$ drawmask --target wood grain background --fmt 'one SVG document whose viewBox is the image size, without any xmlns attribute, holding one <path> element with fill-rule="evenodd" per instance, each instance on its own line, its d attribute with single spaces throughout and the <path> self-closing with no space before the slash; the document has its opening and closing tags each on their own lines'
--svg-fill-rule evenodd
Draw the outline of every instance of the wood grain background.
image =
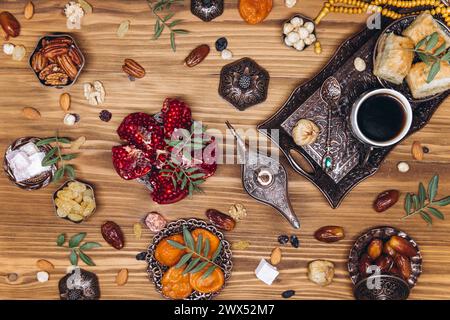
<svg viewBox="0 0 450 320">
<path fill-rule="evenodd" d="M 185 20 L 183 27 L 191 31 L 190 35 L 177 38 L 178 52 L 171 53 L 167 34 L 157 41 L 152 40 L 154 20 L 145 1 L 90 0 L 95 12 L 85 17 L 81 30 L 73 32 L 87 59 L 87 64 L 77 83 L 69 91 L 72 97 L 72 111 L 81 114 L 81 122 L 73 127 L 65 127 L 62 122 L 64 115 L 58 106 L 59 90 L 41 87 L 25 61 L 17 62 L 0 53 L 0 149 L 2 153 L 14 139 L 24 136 L 51 136 L 59 129 L 60 134 L 74 138 L 84 134 L 88 140 L 75 164 L 78 177 L 95 184 L 98 209 L 93 218 L 85 224 L 75 225 L 55 217 L 50 196 L 57 185 L 33 192 L 22 191 L 11 184 L 3 172 L 0 177 L 0 299 L 58 299 L 57 284 L 69 264 L 67 250 L 55 247 L 55 238 L 61 231 L 70 235 L 83 231 L 88 233 L 87 240 L 103 242 L 103 247 L 90 253 L 97 266 L 85 268 L 99 274 L 103 299 L 160 299 L 147 277 L 144 263 L 135 260 L 135 255 L 146 248 L 153 235 L 146 230 L 141 240 L 135 240 L 131 227 L 148 211 L 157 210 L 170 220 L 187 217 L 204 218 L 205 209 L 212 207 L 226 212 L 233 202 L 241 202 L 247 207 L 249 216 L 225 236 L 231 241 L 246 240 L 251 242 L 249 249 L 233 252 L 234 268 L 232 278 L 218 299 L 277 299 L 284 290 L 295 289 L 297 299 L 352 299 L 352 286 L 346 270 L 347 255 L 356 236 L 367 228 L 379 225 L 390 225 L 404 230 L 418 241 L 424 256 L 423 273 L 410 299 L 450 299 L 450 259 L 449 220 L 436 222 L 431 229 L 419 218 L 402 221 L 403 210 L 400 202 L 385 214 L 374 213 L 370 205 L 378 193 L 388 188 L 395 188 L 404 192 L 415 191 L 420 180 L 426 182 L 437 172 L 441 178 L 439 197 L 450 194 L 449 162 L 450 158 L 450 105 L 448 101 L 441 106 L 425 129 L 406 140 L 391 153 L 378 173 L 355 188 L 338 210 L 332 210 L 316 188 L 289 168 L 290 182 L 289 190 L 292 203 L 302 222 L 302 228 L 298 232 L 301 248 L 283 247 L 283 261 L 279 266 L 280 276 L 272 286 L 266 286 L 253 275 L 260 258 L 268 258 L 279 234 L 289 234 L 293 231 L 287 223 L 271 209 L 252 200 L 242 191 L 239 165 L 222 165 L 205 186 L 206 194 L 169 206 L 159 206 L 153 203 L 144 188 L 138 184 L 120 179 L 112 168 L 109 149 L 119 143 L 115 130 L 125 115 L 138 111 L 157 112 L 166 96 L 178 96 L 191 105 L 195 119 L 204 121 L 209 127 L 225 130 L 224 121 L 228 120 L 240 128 L 253 128 L 276 111 L 284 102 L 296 86 L 314 76 L 334 53 L 339 44 L 364 26 L 364 16 L 329 15 L 317 29 L 324 53 L 317 55 L 310 49 L 301 54 L 280 44 L 280 28 L 283 21 L 298 11 L 313 18 L 320 9 L 322 1 L 300 0 L 294 9 L 287 9 L 281 0 L 275 0 L 274 10 L 263 24 L 251 26 L 242 21 L 236 8 L 237 0 L 226 0 L 225 14 L 210 23 L 205 23 L 190 14 L 188 1 L 177 9 L 177 17 Z M 182 67 L 183 58 L 196 46 L 204 42 L 213 47 L 215 39 L 226 35 L 235 59 L 249 55 L 269 71 L 271 80 L 267 102 L 240 113 L 218 96 L 217 89 L 220 69 L 225 63 L 214 49 L 202 64 L 192 69 Z M 61 12 L 66 1 L 35 1 L 36 13 L 31 21 L 25 20 L 22 12 L 25 1 L 1 1 L 0 11 L 7 10 L 15 14 L 22 25 L 21 35 L 10 42 L 24 45 L 30 54 L 39 37 L 47 33 L 66 31 L 65 18 Z M 320 258 L 328 259 L 336 263 L 336 276 L 332 285 L 322 288 L 306 280 L 307 261 Z M 114 220 L 122 226 L 126 236 L 126 247 L 119 252 L 105 244 L 100 233 L 100 225 L 107 220 Z M 83 97 L 81 83 L 102 80 L 107 92 L 106 103 L 100 107 L 89 106 Z M 312 234 L 317 228 L 330 224 L 343 225 L 346 231 L 346 239 L 335 244 L 323 244 L 313 239 Z M 131 83 L 121 71 L 123 58 L 134 58 L 146 68 L 148 75 L 141 80 Z M 57 266 L 48 283 L 37 283 L 35 261 L 43 257 Z M 411 142 L 417 139 L 432 150 L 422 162 L 413 161 L 410 154 Z M 33 121 L 22 118 L 21 108 L 31 106 L 41 110 L 42 119 Z M 113 282 L 120 268 L 129 268 L 129 283 L 120 288 Z M 131 29 L 124 39 L 117 38 L 116 30 L 120 22 L 127 19 L 131 20 Z M 395 165 L 403 159 L 411 164 L 411 172 L 399 175 Z M 114 115 L 108 124 L 98 119 L 100 109 L 109 109 Z M 9 273 L 17 273 L 19 277 L 14 283 L 8 280 Z"/>
</svg>

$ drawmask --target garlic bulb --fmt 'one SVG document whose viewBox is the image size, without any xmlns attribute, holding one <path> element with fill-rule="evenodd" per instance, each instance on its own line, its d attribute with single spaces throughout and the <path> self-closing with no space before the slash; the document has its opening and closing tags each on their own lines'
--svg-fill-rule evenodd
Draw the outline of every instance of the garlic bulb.
<svg viewBox="0 0 450 320">
<path fill-rule="evenodd" d="M 296 144 L 300 146 L 305 146 L 314 143 L 317 139 L 320 133 L 320 129 L 315 123 L 310 120 L 306 119 L 300 119 L 294 127 L 292 132 L 292 136 Z"/>
</svg>

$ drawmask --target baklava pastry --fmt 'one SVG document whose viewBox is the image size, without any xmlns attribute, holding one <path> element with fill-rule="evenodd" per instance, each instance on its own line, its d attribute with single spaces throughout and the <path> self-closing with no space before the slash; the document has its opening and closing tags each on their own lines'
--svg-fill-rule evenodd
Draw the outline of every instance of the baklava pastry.
<svg viewBox="0 0 450 320">
<path fill-rule="evenodd" d="M 426 83 L 431 66 L 426 65 L 424 62 L 421 62 L 414 64 L 406 78 L 406 80 L 414 98 L 417 99 L 424 98 L 436 94 L 441 93 L 445 91 L 450 89 L 450 67 L 449 62 L 441 61 L 440 66 L 440 70 L 435 77 L 430 83 Z"/>
<path fill-rule="evenodd" d="M 411 67 L 413 61 L 414 55 L 413 49 L 414 47 L 412 40 L 406 37 L 396 35 L 393 33 L 388 33 L 381 36 L 377 51 L 374 68 L 374 74 L 380 78 L 395 84 L 401 84 L 408 73 Z"/>
</svg>

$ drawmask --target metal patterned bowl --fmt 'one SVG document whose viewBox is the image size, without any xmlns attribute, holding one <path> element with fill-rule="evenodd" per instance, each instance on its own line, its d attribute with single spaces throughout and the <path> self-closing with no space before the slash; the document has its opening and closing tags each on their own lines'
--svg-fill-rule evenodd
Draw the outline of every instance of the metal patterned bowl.
<svg viewBox="0 0 450 320">
<path fill-rule="evenodd" d="M 314 25 L 314 31 L 311 33 L 316 37 L 316 41 L 309 45 L 305 45 L 304 49 L 301 51 L 299 51 L 293 47 L 290 47 L 288 48 L 293 49 L 299 52 L 301 52 L 305 50 L 309 47 L 311 46 L 314 47 L 314 43 L 317 41 L 316 28 L 317 27 L 313 19 L 307 17 L 301 14 L 296 14 L 292 16 L 291 15 L 290 19 L 284 21 L 283 25 L 290 22 L 293 18 L 297 17 L 300 18 L 305 22 L 312 22 Z M 284 34 L 282 34 L 282 37 L 281 37 L 283 45 L 284 45 L 287 47 L 285 43 L 285 38 L 288 36 Z"/>
<path fill-rule="evenodd" d="M 232 260 L 232 254 L 229 242 L 224 237 L 223 233 L 219 231 L 213 225 L 209 224 L 202 220 L 194 219 L 185 220 L 181 219 L 170 223 L 162 230 L 156 234 L 147 250 L 147 255 L 146 260 L 148 264 L 147 270 L 149 277 L 155 285 L 156 291 L 160 293 L 163 297 L 168 298 L 162 292 L 162 286 L 161 282 L 163 275 L 168 269 L 168 267 L 162 265 L 156 260 L 154 255 L 156 247 L 160 241 L 169 236 L 182 233 L 183 226 L 186 226 L 190 231 L 197 228 L 202 228 L 208 230 L 219 238 L 222 244 L 222 250 L 216 261 L 218 265 L 222 267 L 224 274 L 225 282 L 223 286 L 219 291 L 212 293 L 202 293 L 195 291 L 188 297 L 184 300 L 209 300 L 219 294 L 221 290 L 225 287 L 227 282 L 230 278 L 233 265 Z"/>
<path fill-rule="evenodd" d="M 381 239 L 384 241 L 394 235 L 406 239 L 415 248 L 417 252 L 416 256 L 410 258 L 412 271 L 410 277 L 405 281 L 395 276 L 393 277 L 402 281 L 395 281 L 395 284 L 398 290 L 390 290 L 392 296 L 404 296 L 404 294 L 398 291 L 404 290 L 404 286 L 401 282 L 403 281 L 407 286 L 408 291 L 415 286 L 422 271 L 422 255 L 416 242 L 404 232 L 392 227 L 386 226 L 382 226 L 371 229 L 359 236 L 350 250 L 348 262 L 348 269 L 350 277 L 355 287 L 355 296 L 359 299 L 363 299 L 364 293 L 361 296 L 361 283 L 365 282 L 366 278 L 362 276 L 359 270 L 359 259 L 371 241 L 376 238 Z M 382 284 L 387 283 L 392 284 L 393 282 L 391 278 L 393 276 L 383 275 L 379 275 Z M 386 290 L 378 290 L 380 297 L 383 296 L 383 299 L 392 299 L 386 292 Z"/>
<path fill-rule="evenodd" d="M 51 182 L 54 174 L 56 170 L 56 166 L 54 165 L 51 166 L 51 170 L 43 173 L 30 179 L 19 182 L 17 182 L 14 176 L 12 169 L 9 164 L 6 158 L 7 154 L 26 144 L 30 142 L 36 143 L 41 140 L 41 138 L 33 137 L 24 137 L 18 139 L 11 144 L 7 149 L 5 153 L 3 167 L 10 181 L 11 181 L 17 186 L 23 189 L 28 190 L 36 190 L 46 186 Z M 39 150 L 46 153 L 50 151 L 51 147 L 50 145 L 45 145 L 43 146 L 38 146 Z"/>
</svg>

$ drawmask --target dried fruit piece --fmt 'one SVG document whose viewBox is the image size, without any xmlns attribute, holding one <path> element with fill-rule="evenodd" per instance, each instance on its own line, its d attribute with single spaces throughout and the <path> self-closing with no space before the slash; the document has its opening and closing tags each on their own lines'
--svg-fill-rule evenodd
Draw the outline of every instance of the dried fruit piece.
<svg viewBox="0 0 450 320">
<path fill-rule="evenodd" d="M 30 1 L 25 5 L 24 10 L 24 17 L 28 20 L 32 18 L 34 14 L 34 5 L 32 1 Z"/>
<path fill-rule="evenodd" d="M 8 41 L 9 37 L 17 37 L 20 33 L 20 25 L 17 19 L 10 12 L 4 11 L 0 13 L 0 25 L 2 28 L 5 34 L 5 40 Z"/>
<path fill-rule="evenodd" d="M 373 260 L 377 259 L 381 254 L 383 249 L 383 243 L 381 239 L 375 239 L 371 241 L 367 249 L 367 252 L 370 258 Z"/>
<path fill-rule="evenodd" d="M 151 212 L 146 215 L 146 216 L 144 220 L 145 225 L 149 228 L 150 231 L 154 232 L 158 232 L 160 231 L 166 226 L 167 222 L 164 218 L 163 216 L 156 212 Z"/>
<path fill-rule="evenodd" d="M 140 240 L 142 235 L 142 227 L 140 223 L 135 223 L 133 226 L 133 231 L 136 238 L 136 239 Z"/>
<path fill-rule="evenodd" d="M 314 237 L 319 241 L 330 243 L 338 241 L 344 239 L 345 235 L 344 230 L 342 227 L 338 226 L 325 226 L 320 228 L 315 232 Z"/>
<path fill-rule="evenodd" d="M 216 50 L 220 52 L 226 49 L 228 45 L 228 42 L 226 38 L 224 37 L 220 37 L 222 38 L 217 39 L 215 43 L 215 46 Z"/>
<path fill-rule="evenodd" d="M 210 47 L 206 44 L 202 44 L 191 51 L 191 52 L 185 59 L 185 65 L 189 67 L 193 67 L 197 65 L 203 61 L 208 55 L 210 51 Z"/>
<path fill-rule="evenodd" d="M 136 260 L 140 261 L 144 261 L 145 260 L 147 256 L 147 252 L 141 252 L 136 255 Z"/>
<path fill-rule="evenodd" d="M 16 61 L 22 61 L 26 54 L 26 50 L 24 46 L 20 45 L 16 45 L 18 46 L 15 46 L 12 54 L 12 59 Z"/>
<path fill-rule="evenodd" d="M 237 222 L 241 220 L 247 216 L 247 211 L 245 207 L 240 203 L 234 203 L 230 208 L 228 212 L 231 217 Z"/>
<path fill-rule="evenodd" d="M 386 242 L 383 247 L 383 253 L 388 255 L 392 257 L 395 257 L 396 255 L 396 251 L 390 246 L 388 242 Z"/>
<path fill-rule="evenodd" d="M 304 146 L 309 145 L 315 142 L 320 132 L 319 127 L 315 123 L 310 120 L 306 119 L 300 119 L 294 127 L 292 131 L 292 136 L 296 144 L 300 146 Z"/>
<path fill-rule="evenodd" d="M 84 136 L 80 136 L 80 137 L 76 139 L 76 140 L 71 143 L 70 147 L 71 151 L 76 151 L 80 149 L 82 145 L 86 142 L 86 138 Z"/>
<path fill-rule="evenodd" d="M 126 284 L 128 280 L 128 269 L 124 268 L 119 271 L 116 277 L 116 283 L 118 286 L 122 286 Z"/>
<path fill-rule="evenodd" d="M 66 112 L 68 112 L 70 108 L 71 103 L 71 99 L 70 94 L 66 92 L 66 93 L 61 94 L 60 97 L 59 101 L 61 109 Z"/>
<path fill-rule="evenodd" d="M 22 110 L 22 114 L 23 114 L 25 118 L 29 119 L 34 120 L 41 118 L 41 116 L 40 112 L 36 109 L 32 107 L 24 107 Z"/>
<path fill-rule="evenodd" d="M 184 273 L 184 268 L 180 268 L 170 267 L 164 274 L 161 281 L 162 287 L 162 291 L 163 295 L 172 299 L 183 299 L 188 297 L 192 292 L 192 287 L 190 283 L 190 273 Z"/>
<path fill-rule="evenodd" d="M 295 248 L 298 248 L 299 246 L 299 240 L 297 236 L 295 235 L 291 235 L 290 237 L 290 241 L 291 245 Z"/>
<path fill-rule="evenodd" d="M 171 267 L 176 265 L 185 252 L 185 250 L 176 248 L 168 243 L 169 240 L 177 242 L 184 245 L 184 240 L 182 234 L 177 234 L 170 236 L 163 239 L 157 244 L 155 251 L 155 259 L 160 263 L 165 266 Z"/>
<path fill-rule="evenodd" d="M 412 155 L 415 160 L 419 160 L 419 161 L 423 160 L 424 154 L 422 146 L 420 142 L 418 141 L 414 141 L 412 145 L 412 147 L 411 151 Z"/>
<path fill-rule="evenodd" d="M 273 249 L 271 254 L 270 261 L 272 265 L 277 265 L 281 262 L 282 256 L 282 252 L 280 248 L 278 247 L 277 247 Z"/>
<path fill-rule="evenodd" d="M 126 59 L 125 58 L 123 66 L 122 64 L 122 69 L 129 77 L 134 78 L 142 78 L 144 77 L 146 73 L 144 68 L 138 63 L 135 60 L 131 59 Z"/>
<path fill-rule="evenodd" d="M 129 20 L 126 20 L 121 22 L 117 30 L 117 35 L 119 38 L 123 38 L 129 30 L 130 22 Z"/>
<path fill-rule="evenodd" d="M 272 9 L 273 4 L 272 0 L 239 0 L 239 11 L 241 16 L 247 23 L 252 24 L 257 24 L 261 22 L 268 16 Z"/>
<path fill-rule="evenodd" d="M 334 276 L 334 265 L 331 261 L 323 260 L 316 260 L 308 263 L 308 278 L 313 282 L 321 286 L 326 286 L 332 283 Z"/>
<path fill-rule="evenodd" d="M 100 120 L 101 120 L 105 122 L 109 122 L 110 121 L 112 117 L 112 113 L 110 111 L 106 110 L 102 110 L 99 115 Z"/>
<path fill-rule="evenodd" d="M 235 226 L 235 222 L 234 219 L 227 215 L 215 209 L 209 209 L 206 211 L 206 215 L 212 224 L 217 227 L 224 230 L 229 231 L 233 230 Z"/>
<path fill-rule="evenodd" d="M 285 244 L 289 242 L 289 236 L 285 235 L 281 235 L 277 237 L 279 238 L 277 239 L 280 244 Z"/>
<path fill-rule="evenodd" d="M 399 236 L 392 236 L 388 242 L 389 246 L 394 250 L 401 255 L 403 255 L 409 257 L 413 257 L 418 254 L 416 250 L 409 241 Z"/>
<path fill-rule="evenodd" d="M 384 273 L 386 273 L 390 271 L 394 263 L 394 261 L 392 257 L 386 255 L 382 255 L 375 260 L 375 264 L 379 267 L 381 272 Z"/>
<path fill-rule="evenodd" d="M 207 265 L 203 270 L 197 272 L 190 275 L 189 280 L 192 288 L 196 291 L 202 293 L 213 293 L 219 291 L 223 287 L 225 280 L 224 273 L 220 268 L 216 268 L 211 272 L 209 276 L 203 277 L 204 273 L 210 268 Z"/>
<path fill-rule="evenodd" d="M 397 267 L 399 271 L 399 272 L 403 277 L 406 281 L 410 276 L 412 271 L 410 260 L 406 257 L 402 255 L 399 254 L 394 258 L 395 264 Z"/>
<path fill-rule="evenodd" d="M 122 249 L 124 246 L 124 237 L 121 229 L 119 225 L 112 221 L 106 221 L 101 227 L 101 233 L 105 241 L 109 244 L 114 248 L 118 250 Z"/>
<path fill-rule="evenodd" d="M 358 264 L 359 272 L 360 272 L 362 276 L 364 276 L 368 275 L 367 269 L 372 265 L 372 261 L 368 254 L 366 253 L 364 253 L 361 257 L 359 261 L 359 266 Z"/>
<path fill-rule="evenodd" d="M 396 204 L 399 199 L 400 193 L 398 190 L 388 190 L 379 194 L 375 200 L 373 206 L 374 210 L 378 212 L 383 212 L 387 210 L 391 207 Z"/>
<path fill-rule="evenodd" d="M 249 241 L 245 241 L 241 240 L 232 244 L 232 249 L 235 250 L 244 250 L 250 246 L 250 242 Z"/>
<path fill-rule="evenodd" d="M 37 260 L 36 265 L 37 266 L 39 270 L 49 272 L 53 271 L 55 267 L 54 266 L 52 263 L 44 259 L 39 259 L 41 260 Z"/>
</svg>

